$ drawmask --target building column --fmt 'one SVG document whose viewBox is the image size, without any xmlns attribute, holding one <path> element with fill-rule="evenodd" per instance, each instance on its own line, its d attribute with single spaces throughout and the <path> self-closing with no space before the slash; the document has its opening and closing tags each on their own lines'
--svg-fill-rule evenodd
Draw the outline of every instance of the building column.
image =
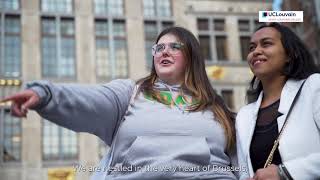
<svg viewBox="0 0 320 180">
<path fill-rule="evenodd" d="M 76 66 L 77 78 L 78 82 L 85 83 L 95 83 L 96 79 L 95 72 L 95 52 L 94 54 L 95 48 L 95 43 L 94 18 L 93 9 L 94 1 L 74 0 L 75 24 L 75 29 L 76 51 Z"/>
<path fill-rule="evenodd" d="M 93 9 L 94 1 L 74 0 L 75 24 L 76 53 L 77 79 L 77 83 L 91 84 L 96 82 L 95 61 L 95 53 L 94 55 L 95 48 L 94 15 Z M 76 172 L 76 180 L 86 180 L 90 178 L 91 172 L 89 172 L 89 168 L 92 167 L 97 166 L 98 160 L 98 144 L 97 137 L 93 135 L 85 133 L 78 133 L 78 140 L 79 164 L 86 168 L 86 171 L 80 171 Z"/>
<path fill-rule="evenodd" d="M 197 25 L 197 17 L 192 14 L 191 12 L 193 9 L 191 5 L 189 6 L 187 6 L 187 2 L 184 0 L 172 0 L 172 8 L 174 21 L 176 26 L 179 26 L 187 28 L 190 31 L 197 37 L 198 32 Z"/>
<path fill-rule="evenodd" d="M 22 79 L 23 83 L 41 78 L 41 42 L 40 19 L 39 14 L 40 8 L 40 0 L 21 0 L 21 23 L 22 55 L 21 59 L 22 65 Z M 42 168 L 42 157 L 41 144 L 42 140 L 41 135 L 41 118 L 34 111 L 29 111 L 27 118 L 22 118 L 22 180 L 41 180 L 46 178 L 45 174 L 41 174 Z"/>
<path fill-rule="evenodd" d="M 140 53 L 145 51 L 144 31 L 143 16 L 143 0 L 124 0 L 125 8 L 126 24 L 127 40 L 129 68 L 129 78 L 136 80 L 142 78 L 148 74 L 145 67 L 147 66 L 145 53 Z"/>
<path fill-rule="evenodd" d="M 238 22 L 237 16 L 227 16 L 225 20 L 226 29 L 228 38 L 227 37 L 228 51 L 233 53 L 229 53 L 229 58 L 231 62 L 236 62 L 240 63 L 242 58 L 241 53 L 241 49 L 239 36 L 238 27 Z"/>
</svg>

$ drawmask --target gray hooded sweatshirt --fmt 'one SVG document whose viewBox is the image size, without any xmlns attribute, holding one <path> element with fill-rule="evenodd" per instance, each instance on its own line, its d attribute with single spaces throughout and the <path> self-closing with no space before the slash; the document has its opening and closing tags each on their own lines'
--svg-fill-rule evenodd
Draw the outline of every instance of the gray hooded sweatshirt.
<svg viewBox="0 0 320 180">
<path fill-rule="evenodd" d="M 226 152 L 226 141 L 223 128 L 214 118 L 213 113 L 208 110 L 200 112 L 189 112 L 183 107 L 176 103 L 170 105 L 159 102 L 149 98 L 143 93 L 139 93 L 134 101 L 130 101 L 131 97 L 134 92 L 135 84 L 132 80 L 115 80 L 103 85 L 88 85 L 54 84 L 43 81 L 30 82 L 27 87 L 35 91 L 40 97 L 40 104 L 34 108 L 42 117 L 59 125 L 78 132 L 86 132 L 95 134 L 112 148 L 101 161 L 99 171 L 95 172 L 91 178 L 92 180 L 119 179 L 137 179 L 141 180 L 148 179 L 224 179 L 236 179 L 237 168 L 234 163 L 234 152 Z M 179 86 L 170 86 L 158 81 L 154 87 L 164 93 L 170 99 L 173 91 L 180 91 Z"/>
</svg>

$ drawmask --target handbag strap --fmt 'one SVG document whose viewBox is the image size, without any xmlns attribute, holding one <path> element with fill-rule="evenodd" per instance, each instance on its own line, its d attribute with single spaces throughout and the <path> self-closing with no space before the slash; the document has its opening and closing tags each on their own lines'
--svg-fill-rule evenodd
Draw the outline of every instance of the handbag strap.
<svg viewBox="0 0 320 180">
<path fill-rule="evenodd" d="M 276 150 L 279 144 L 280 138 L 283 133 L 283 131 L 285 128 L 288 122 L 288 118 L 298 98 L 300 94 L 302 89 L 305 82 L 305 80 L 300 87 L 294 98 L 294 99 L 290 107 L 285 120 L 283 125 L 278 135 L 278 136 L 274 142 L 274 144 L 266 161 L 264 165 L 264 168 L 268 167 L 272 162 L 274 154 L 274 153 Z"/>
</svg>

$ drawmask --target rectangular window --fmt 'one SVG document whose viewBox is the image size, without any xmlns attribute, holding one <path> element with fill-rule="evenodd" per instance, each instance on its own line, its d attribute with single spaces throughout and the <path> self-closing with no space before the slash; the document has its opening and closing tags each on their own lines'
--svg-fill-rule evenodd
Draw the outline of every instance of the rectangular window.
<svg viewBox="0 0 320 180">
<path fill-rule="evenodd" d="M 74 28 L 74 23 L 73 19 L 61 19 L 61 53 L 58 65 L 58 75 L 64 77 L 73 77 L 75 74 L 75 40 L 74 33 L 75 35 Z"/>
<path fill-rule="evenodd" d="M 234 109 L 233 93 L 233 91 L 231 90 L 221 90 L 221 95 L 224 100 L 224 101 L 230 109 Z"/>
<path fill-rule="evenodd" d="M 145 37 L 145 50 L 146 54 L 147 66 L 149 68 L 153 67 L 152 66 L 153 57 L 151 51 L 152 47 L 156 40 L 158 32 L 157 25 L 155 21 L 146 21 L 144 25 Z"/>
<path fill-rule="evenodd" d="M 216 19 L 212 17 L 208 17 L 206 18 L 202 17 L 197 19 L 197 25 L 199 33 L 199 37 L 200 47 L 205 60 L 216 61 L 227 61 L 228 59 L 227 37 L 225 30 L 225 20 L 220 18 Z M 215 41 L 215 44 L 210 44 Z"/>
<path fill-rule="evenodd" d="M 76 132 L 67 129 L 59 126 L 49 121 L 45 120 L 43 121 L 42 132 L 42 150 L 43 160 L 51 161 L 52 160 L 73 160 L 77 159 L 78 155 L 78 140 Z"/>
<path fill-rule="evenodd" d="M 152 17 L 156 16 L 156 9 L 155 0 L 143 0 L 143 4 L 144 16 L 147 17 Z"/>
<path fill-rule="evenodd" d="M 228 59 L 227 54 L 227 41 L 225 36 L 218 36 L 214 37 L 216 38 L 216 45 L 217 59 L 220 60 L 224 61 Z"/>
<path fill-rule="evenodd" d="M 116 71 L 116 75 L 114 75 L 118 78 L 124 78 L 128 76 L 128 70 L 127 45 L 126 36 L 125 25 L 124 21 L 114 21 L 113 26 L 114 38 L 113 36 L 114 42 L 115 61 Z"/>
<path fill-rule="evenodd" d="M 72 13 L 73 9 L 73 1 L 71 0 L 41 0 L 41 9 L 43 12 L 58 13 Z"/>
<path fill-rule="evenodd" d="M 74 24 L 74 20 L 70 18 L 60 18 L 54 17 L 50 18 L 44 17 L 46 18 L 42 18 L 42 76 L 45 77 L 58 78 L 62 77 L 67 78 L 71 78 L 75 77 L 75 39 Z"/>
<path fill-rule="evenodd" d="M 97 77 L 105 78 L 126 78 L 128 75 L 128 67 L 127 46 L 125 25 L 125 21 L 121 20 L 111 20 L 110 22 L 107 20 L 96 20 L 95 25 L 96 49 L 96 72 Z M 111 31 L 113 32 L 109 32 L 110 27 L 108 26 L 112 26 Z"/>
<path fill-rule="evenodd" d="M 239 20 L 238 23 L 238 30 L 241 32 L 249 32 L 250 30 L 250 25 L 249 20 Z"/>
<path fill-rule="evenodd" d="M 171 1 L 169 0 L 163 0 L 159 1 L 155 0 L 143 0 L 143 3 L 144 17 L 171 17 L 172 15 L 171 5 Z"/>
<path fill-rule="evenodd" d="M 209 24 L 208 19 L 198 19 L 197 22 L 198 30 L 203 31 L 201 30 L 205 31 L 209 30 Z"/>
<path fill-rule="evenodd" d="M 211 49 L 210 42 L 210 36 L 203 35 L 199 36 L 200 48 L 200 49 L 202 52 L 202 54 L 206 61 L 207 60 L 212 60 L 211 54 L 211 50 L 209 49 Z"/>
<path fill-rule="evenodd" d="M 108 22 L 106 21 L 100 21 L 96 20 L 95 25 L 96 45 L 96 65 L 97 69 L 96 72 L 98 77 L 111 77 L 111 68 L 110 59 L 109 40 L 108 33 L 109 35 L 108 28 Z"/>
<path fill-rule="evenodd" d="M 4 22 L 1 22 L 1 31 L 4 31 L 4 33 L 1 33 L 0 44 L 1 44 L 0 63 L 0 75 L 6 77 L 20 77 L 21 75 L 21 31 L 20 18 L 19 16 L 11 15 L 7 15 L 5 16 L 4 17 Z"/>
<path fill-rule="evenodd" d="M 94 8 L 95 14 L 100 15 L 106 15 L 123 16 L 124 14 L 124 5 L 123 0 L 95 0 L 94 3 Z"/>
<path fill-rule="evenodd" d="M 241 56 L 243 61 L 246 61 L 247 60 L 247 56 L 249 52 L 250 37 L 248 36 L 242 36 L 240 37 L 241 51 Z"/>
<path fill-rule="evenodd" d="M 158 6 L 157 12 L 157 16 L 164 17 L 170 17 L 171 15 L 171 5 L 170 0 L 162 0 L 160 1 L 156 1 L 156 2 Z"/>
<path fill-rule="evenodd" d="M 106 0 L 95 0 L 94 3 L 94 10 L 95 14 L 108 14 L 108 1 Z"/>
<path fill-rule="evenodd" d="M 145 41 L 145 45 L 146 63 L 147 69 L 151 69 L 153 61 L 153 57 L 151 51 L 152 47 L 155 43 L 158 34 L 163 30 L 170 27 L 174 24 L 172 20 L 171 0 L 163 0 L 159 1 L 155 0 L 143 0 L 143 9 L 144 17 L 148 20 L 145 20 L 144 25 Z M 149 18 L 151 18 L 151 20 L 148 19 Z"/>
<path fill-rule="evenodd" d="M 165 29 L 171 27 L 175 24 L 172 22 L 167 22 L 165 21 L 161 23 L 163 25 L 161 26 L 163 31 Z"/>
<path fill-rule="evenodd" d="M 225 31 L 225 23 L 224 19 L 214 19 L 214 23 L 212 24 L 214 24 L 214 28 L 212 28 L 216 31 Z"/>
<path fill-rule="evenodd" d="M 0 130 L 1 134 L 0 137 L 1 137 L 0 141 L 2 142 L 0 145 L 1 154 L 1 158 L 0 162 L 17 162 L 21 161 L 21 157 L 22 133 L 21 119 L 12 116 L 9 108 L 0 108 Z"/>
<path fill-rule="evenodd" d="M 19 0 L 0 0 L 0 10 L 18 10 L 19 8 Z"/>
</svg>

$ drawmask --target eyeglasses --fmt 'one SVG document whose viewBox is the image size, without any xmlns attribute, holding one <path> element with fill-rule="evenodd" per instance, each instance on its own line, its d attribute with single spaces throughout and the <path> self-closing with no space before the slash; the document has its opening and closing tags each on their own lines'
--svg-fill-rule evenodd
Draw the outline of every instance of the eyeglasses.
<svg viewBox="0 0 320 180">
<path fill-rule="evenodd" d="M 159 44 L 156 44 L 152 46 L 152 55 L 155 57 L 160 57 L 165 49 L 166 49 L 167 45 L 169 47 L 168 50 L 168 54 L 169 52 L 172 56 L 173 55 L 177 54 L 181 50 L 184 45 L 183 43 L 179 42 L 174 42 L 170 43 L 166 43 L 168 44 L 163 43 Z"/>
</svg>

